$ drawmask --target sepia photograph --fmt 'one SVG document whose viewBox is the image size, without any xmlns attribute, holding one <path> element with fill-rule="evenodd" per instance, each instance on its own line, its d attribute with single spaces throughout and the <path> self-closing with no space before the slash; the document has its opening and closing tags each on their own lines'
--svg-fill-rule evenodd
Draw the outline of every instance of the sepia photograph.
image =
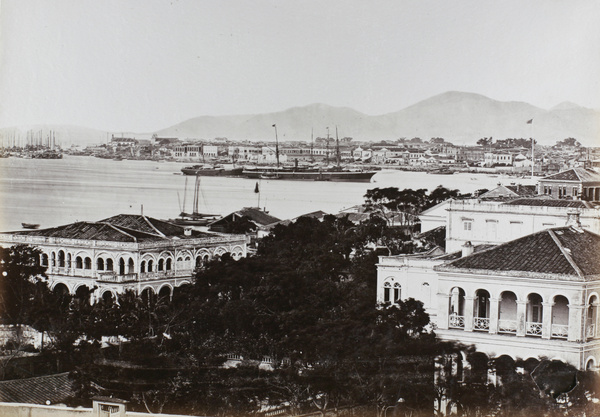
<svg viewBox="0 0 600 417">
<path fill-rule="evenodd" d="M 401 417 L 600 416 L 600 3 L 595 0 L 458 1 L 362 0 L 0 0 L 0 417 L 141 417 L 150 415 L 212 417 Z"/>
</svg>

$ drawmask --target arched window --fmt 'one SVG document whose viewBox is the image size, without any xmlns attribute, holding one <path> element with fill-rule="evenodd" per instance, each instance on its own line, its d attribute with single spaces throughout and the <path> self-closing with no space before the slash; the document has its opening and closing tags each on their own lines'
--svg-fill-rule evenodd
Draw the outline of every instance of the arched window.
<svg viewBox="0 0 600 417">
<path fill-rule="evenodd" d="M 587 310 L 586 325 L 586 337 L 589 339 L 597 337 L 598 331 L 597 327 L 598 307 L 598 298 L 594 294 L 589 301 L 589 305 Z"/>
<path fill-rule="evenodd" d="M 388 303 L 391 302 L 391 286 L 390 282 L 385 282 L 384 285 L 384 296 L 383 301 L 384 303 Z"/>
<path fill-rule="evenodd" d="M 158 271 L 163 271 L 164 269 L 164 259 L 160 258 L 162 259 L 159 259 L 158 264 Z"/>
<path fill-rule="evenodd" d="M 83 269 L 83 259 L 79 256 L 77 256 L 75 262 L 76 266 L 74 267 L 77 269 Z"/>
<path fill-rule="evenodd" d="M 399 283 L 395 283 L 394 286 L 394 299 L 393 297 L 394 303 L 398 303 L 400 301 L 401 295 L 401 287 Z"/>
<path fill-rule="evenodd" d="M 140 273 L 145 273 L 146 271 L 146 261 L 142 261 L 140 265 Z"/>
<path fill-rule="evenodd" d="M 555 297 L 552 309 L 552 316 L 551 337 L 558 338 L 567 338 L 568 336 L 569 312 L 568 301 L 566 297 L 560 295 Z"/>
<path fill-rule="evenodd" d="M 166 261 L 166 270 L 171 270 L 172 268 L 172 260 L 171 258 L 167 258 Z"/>
<path fill-rule="evenodd" d="M 125 262 L 123 258 L 119 258 L 119 275 L 124 275 L 125 273 Z"/>
<path fill-rule="evenodd" d="M 51 266 L 54 267 L 56 266 L 56 256 L 55 252 L 52 252 L 51 255 Z"/>
<path fill-rule="evenodd" d="M 104 259 L 102 258 L 98 258 L 97 260 L 97 264 L 96 269 L 100 271 L 103 271 L 104 269 Z"/>
<path fill-rule="evenodd" d="M 41 266 L 48 266 L 48 254 L 44 253 L 42 253 L 41 256 Z"/>
<path fill-rule="evenodd" d="M 58 266 L 62 268 L 66 267 L 65 266 L 65 252 L 62 250 L 61 249 L 58 253 Z"/>
<path fill-rule="evenodd" d="M 148 272 L 153 272 L 153 260 L 148 260 Z"/>
<path fill-rule="evenodd" d="M 106 263 L 106 270 L 111 271 L 115 270 L 114 269 L 113 260 L 111 258 L 107 258 Z"/>
<path fill-rule="evenodd" d="M 85 269 L 89 269 L 88 270 L 92 268 L 92 262 L 91 258 L 87 257 L 86 256 L 84 263 L 85 261 L 84 265 Z"/>
<path fill-rule="evenodd" d="M 134 273 L 135 269 L 135 267 L 134 262 L 132 258 L 129 258 L 128 263 L 128 269 L 127 273 L 132 274 L 130 273 Z"/>
<path fill-rule="evenodd" d="M 67 254 L 67 268 L 71 268 L 72 266 L 72 256 L 69 252 L 69 254 Z"/>
</svg>

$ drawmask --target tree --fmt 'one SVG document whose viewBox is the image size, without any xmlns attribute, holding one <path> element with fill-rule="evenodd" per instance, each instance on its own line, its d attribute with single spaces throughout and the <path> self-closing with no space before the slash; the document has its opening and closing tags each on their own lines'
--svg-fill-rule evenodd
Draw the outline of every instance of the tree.
<svg viewBox="0 0 600 417">
<path fill-rule="evenodd" d="M 484 137 L 485 138 L 480 138 L 476 143 L 481 146 L 483 147 L 487 147 L 492 145 L 493 141 L 493 139 L 491 136 L 490 138 Z"/>
</svg>

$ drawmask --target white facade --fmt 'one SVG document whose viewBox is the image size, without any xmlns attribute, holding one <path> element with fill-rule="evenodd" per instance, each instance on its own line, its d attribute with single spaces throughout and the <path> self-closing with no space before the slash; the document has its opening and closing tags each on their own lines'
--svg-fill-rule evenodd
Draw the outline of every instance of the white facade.
<svg viewBox="0 0 600 417">
<path fill-rule="evenodd" d="M 78 289 L 83 286 L 94 290 L 93 296 L 96 300 L 102 297 L 109 296 L 113 298 L 127 290 L 133 290 L 139 294 L 146 290 L 171 296 L 175 288 L 185 284 L 190 284 L 196 267 L 213 258 L 229 252 L 235 260 L 247 256 L 246 236 L 230 235 L 204 234 L 200 237 L 188 236 L 176 236 L 140 241 L 114 241 L 95 238 L 77 238 L 77 233 L 69 237 L 48 237 L 41 230 L 18 234 L 4 233 L 0 235 L 0 246 L 7 247 L 17 244 L 25 244 L 39 248 L 42 252 L 40 262 L 43 266 L 47 266 L 47 273 L 50 288 L 54 290 L 61 284 L 70 294 L 76 294 Z M 82 222 L 83 227 L 99 224 Z"/>
<path fill-rule="evenodd" d="M 600 234 L 600 208 L 578 208 L 520 205 L 511 205 L 493 201 L 481 201 L 474 199 L 468 200 L 452 200 L 447 208 L 446 241 L 446 251 L 450 253 L 459 250 L 465 242 L 470 241 L 473 245 L 486 244 L 497 244 L 505 242 L 545 229 L 567 225 L 570 212 L 578 212 L 582 228 Z"/>
<path fill-rule="evenodd" d="M 394 303 L 397 299 L 404 300 L 411 298 L 422 301 L 439 338 L 476 346 L 477 351 L 485 353 L 490 358 L 507 355 L 515 359 L 543 358 L 558 359 L 571 364 L 580 369 L 597 369 L 600 358 L 599 304 L 600 296 L 600 278 L 596 275 L 589 276 L 534 272 L 536 267 L 532 264 L 532 271 L 503 271 L 492 268 L 478 270 L 467 268 L 453 267 L 447 255 L 435 258 L 421 257 L 417 255 L 400 255 L 396 256 L 380 256 L 377 268 L 377 303 Z M 544 255 L 539 254 L 543 264 Z M 492 254 L 494 248 L 487 250 Z"/>
</svg>

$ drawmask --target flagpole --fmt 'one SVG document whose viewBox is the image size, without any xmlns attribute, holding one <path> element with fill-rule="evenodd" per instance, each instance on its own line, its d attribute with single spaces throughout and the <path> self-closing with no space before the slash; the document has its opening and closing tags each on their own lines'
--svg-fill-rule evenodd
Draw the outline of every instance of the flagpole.
<svg viewBox="0 0 600 417">
<path fill-rule="evenodd" d="M 534 144 L 533 129 L 533 119 L 531 119 L 526 122 L 531 125 L 530 130 L 531 150 L 532 167 L 531 168 L 531 176 L 532 180 L 534 178 L 535 160 L 534 150 L 535 148 Z"/>
</svg>

